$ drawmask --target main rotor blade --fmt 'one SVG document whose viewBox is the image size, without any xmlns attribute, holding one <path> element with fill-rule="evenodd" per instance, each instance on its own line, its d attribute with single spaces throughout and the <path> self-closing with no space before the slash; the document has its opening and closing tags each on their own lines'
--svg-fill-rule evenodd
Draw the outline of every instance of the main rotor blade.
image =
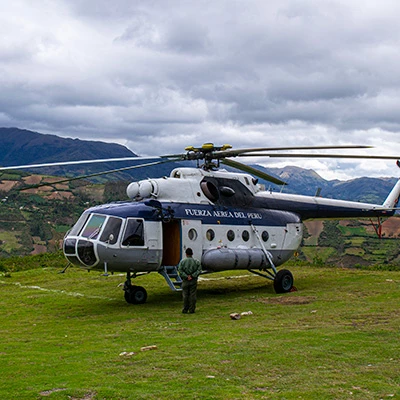
<svg viewBox="0 0 400 400">
<path fill-rule="evenodd" d="M 86 175 L 82 175 L 77 177 L 68 178 L 60 180 L 53 182 L 49 182 L 41 184 L 33 185 L 20 189 L 20 191 L 46 186 L 63 183 L 83 179 L 89 178 L 97 176 L 109 174 L 128 170 L 162 164 L 170 162 L 178 161 L 179 159 L 174 160 L 169 158 L 168 160 L 164 160 L 155 162 L 142 164 L 133 166 L 116 169 Z"/>
<path fill-rule="evenodd" d="M 251 154 L 239 154 L 238 157 L 259 157 L 282 158 L 337 158 L 360 159 L 379 159 L 396 160 L 400 159 L 400 156 L 390 156 L 368 155 L 354 155 L 332 154 L 324 154 L 304 153 L 298 154 L 300 153 L 253 153 Z"/>
<path fill-rule="evenodd" d="M 217 158 L 230 157 L 240 156 L 244 153 L 250 153 L 260 151 L 275 151 L 298 150 L 317 150 L 340 149 L 360 149 L 373 148 L 373 146 L 361 145 L 347 145 L 339 146 L 330 145 L 326 146 L 300 146 L 278 147 L 255 148 L 233 149 L 231 150 L 217 151 L 212 154 Z"/>
<path fill-rule="evenodd" d="M 11 170 L 37 168 L 59 166 L 77 165 L 112 162 L 133 161 L 147 160 L 168 159 L 172 159 L 175 161 L 197 159 L 201 159 L 205 156 L 201 152 L 197 154 L 176 154 L 146 157 L 128 157 L 103 159 L 85 160 L 67 161 L 48 163 L 44 163 L 12 166 L 0 167 L 0 171 Z M 248 148 L 233 150 L 224 150 L 212 152 L 214 158 L 221 159 L 225 157 L 230 157 L 243 156 L 247 153 L 252 153 L 245 156 L 256 156 L 253 152 L 270 151 L 295 150 L 310 150 L 333 149 L 355 149 L 370 148 L 373 146 L 345 145 L 343 146 L 314 146 L 304 147 L 300 146 L 278 147 L 254 148 Z M 288 156 L 281 154 L 273 155 L 274 153 L 269 154 L 262 154 L 262 156 L 277 157 L 283 157 Z M 343 156 L 336 156 L 339 157 L 346 158 Z"/>
<path fill-rule="evenodd" d="M 159 159 L 163 159 L 167 157 L 153 156 L 155 157 L 131 157 L 115 158 L 103 159 L 87 160 L 69 161 L 49 163 L 35 164 L 14 166 L 0 167 L 0 170 L 9 170 L 24 169 L 35 168 L 48 167 L 59 166 L 76 165 L 97 163 L 128 161 L 152 160 Z"/>
<path fill-rule="evenodd" d="M 226 157 L 235 157 L 245 153 L 249 153 L 261 151 L 275 151 L 298 150 L 317 150 L 340 149 L 358 149 L 371 148 L 374 146 L 358 145 L 344 145 L 340 146 L 336 145 L 328 145 L 324 146 L 298 146 L 276 147 L 265 147 L 236 149 L 207 151 L 207 153 L 203 152 L 201 148 L 195 149 L 195 151 L 189 151 L 183 154 L 176 154 L 166 155 L 160 156 L 163 158 L 178 157 L 182 160 L 198 160 L 206 158 L 205 154 L 209 154 L 211 159 L 222 159 Z"/>
<path fill-rule="evenodd" d="M 246 165 L 236 161 L 224 159 L 225 160 L 221 160 L 222 163 L 229 166 L 249 173 L 267 181 L 280 185 L 287 185 L 287 183 L 279 179 L 268 174 L 258 170 L 248 165 Z"/>
</svg>

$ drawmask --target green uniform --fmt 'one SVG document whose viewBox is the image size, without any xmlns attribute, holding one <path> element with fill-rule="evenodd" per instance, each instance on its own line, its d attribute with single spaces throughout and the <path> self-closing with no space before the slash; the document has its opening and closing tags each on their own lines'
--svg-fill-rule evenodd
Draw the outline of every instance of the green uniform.
<svg viewBox="0 0 400 400">
<path fill-rule="evenodd" d="M 186 313 L 188 312 L 193 313 L 195 312 L 196 304 L 197 281 L 199 276 L 201 272 L 201 266 L 200 261 L 191 257 L 186 258 L 181 260 L 178 266 L 178 271 L 180 276 L 182 280 L 183 308 L 182 312 Z M 190 275 L 193 279 L 187 279 Z"/>
</svg>

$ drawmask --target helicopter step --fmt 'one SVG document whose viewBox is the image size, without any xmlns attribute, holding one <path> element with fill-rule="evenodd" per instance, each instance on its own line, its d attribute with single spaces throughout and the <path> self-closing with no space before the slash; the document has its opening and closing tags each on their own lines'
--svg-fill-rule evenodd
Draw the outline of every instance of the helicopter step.
<svg viewBox="0 0 400 400">
<path fill-rule="evenodd" d="M 180 291 L 182 290 L 181 285 L 182 287 L 182 280 L 180 277 L 176 266 L 163 266 L 158 272 L 163 276 L 170 288 L 174 291 Z"/>
</svg>

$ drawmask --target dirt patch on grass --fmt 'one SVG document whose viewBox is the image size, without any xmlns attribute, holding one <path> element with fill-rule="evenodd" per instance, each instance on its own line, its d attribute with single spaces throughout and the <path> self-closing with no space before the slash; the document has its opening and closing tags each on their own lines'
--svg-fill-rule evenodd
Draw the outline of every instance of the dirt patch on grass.
<svg viewBox="0 0 400 400">
<path fill-rule="evenodd" d="M 307 229 L 310 235 L 318 237 L 322 231 L 323 229 L 323 221 L 319 220 L 314 220 L 312 221 L 307 221 L 303 224 L 307 227 Z"/>
<path fill-rule="evenodd" d="M 35 244 L 33 245 L 34 249 L 30 254 L 32 255 L 41 254 L 45 253 L 47 251 L 47 247 L 45 245 Z"/>
<path fill-rule="evenodd" d="M 269 298 L 262 298 L 256 300 L 261 303 L 270 304 L 293 305 L 302 305 L 311 303 L 315 301 L 315 297 L 311 296 L 293 296 L 287 295 L 289 296 L 284 296 Z"/>
<path fill-rule="evenodd" d="M 61 191 L 65 191 L 69 190 L 69 185 L 64 183 L 60 183 L 62 184 L 58 184 L 54 185 L 56 189 Z"/>
<path fill-rule="evenodd" d="M 70 397 L 71 400 L 91 400 L 95 398 L 96 397 L 96 393 L 94 392 L 90 392 L 86 394 L 85 393 L 84 397 L 76 398 L 78 397 Z"/>
<path fill-rule="evenodd" d="M 96 394 L 95 392 L 88 392 L 88 393 L 84 395 L 84 397 L 73 397 L 67 396 L 72 400 L 91 400 L 95 398 Z M 67 390 L 68 389 L 62 388 L 56 388 L 54 389 L 43 391 L 39 393 L 40 395 L 45 397 L 50 396 L 54 393 L 55 393 Z"/>
<path fill-rule="evenodd" d="M 47 199 L 56 200 L 61 200 L 74 198 L 74 195 L 70 192 L 61 191 L 61 192 L 55 191 L 57 192 L 53 192 L 51 195 L 47 196 Z"/>
<path fill-rule="evenodd" d="M 31 185 L 35 185 L 41 183 L 42 179 L 42 176 L 40 175 L 33 175 L 26 177 L 22 178 L 22 179 L 26 184 Z"/>
<path fill-rule="evenodd" d="M 348 254 L 347 254 L 333 261 L 332 261 L 337 267 L 346 268 L 353 268 L 356 266 L 367 266 L 371 263 L 369 261 L 360 256 Z"/>
<path fill-rule="evenodd" d="M 25 188 L 24 193 L 31 194 L 40 194 L 38 195 L 45 193 L 51 192 L 54 189 L 50 186 L 43 186 L 39 188 L 32 188 L 26 189 Z"/>
<path fill-rule="evenodd" d="M 18 181 L 5 181 L 0 183 L 0 190 L 3 191 L 8 192 L 18 184 Z"/>
<path fill-rule="evenodd" d="M 40 392 L 39 394 L 42 396 L 49 396 L 53 394 L 54 393 L 64 391 L 67 389 L 63 388 L 54 388 L 56 389 L 52 389 Z"/>
<path fill-rule="evenodd" d="M 44 176 L 43 178 L 43 182 L 49 183 L 53 183 L 58 181 L 62 179 L 60 177 L 56 177 Z"/>
<path fill-rule="evenodd" d="M 400 235 L 400 218 L 396 217 L 393 217 L 388 219 L 382 223 L 382 232 L 388 237 L 399 237 Z"/>
</svg>

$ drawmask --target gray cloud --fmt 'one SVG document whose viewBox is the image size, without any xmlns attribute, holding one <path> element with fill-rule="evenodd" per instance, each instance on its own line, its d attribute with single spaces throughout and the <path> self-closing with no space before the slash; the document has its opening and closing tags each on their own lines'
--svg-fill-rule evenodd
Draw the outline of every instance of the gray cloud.
<svg viewBox="0 0 400 400">
<path fill-rule="evenodd" d="M 177 153 L 189 144 L 198 145 L 204 142 L 231 143 L 236 147 L 332 144 L 372 144 L 378 147 L 370 152 L 400 154 L 398 140 L 400 126 L 400 76 L 397 71 L 400 59 L 398 20 L 400 5 L 394 1 L 384 0 L 376 7 L 375 1 L 329 2 L 283 0 L 277 3 L 254 0 L 245 3 L 236 0 L 214 2 L 203 0 L 192 2 L 176 1 L 86 0 L 59 0 L 44 4 L 18 0 L 3 5 L 0 17 L 0 124 L 84 139 L 101 139 L 125 144 L 138 154 Z M 328 160 L 310 161 L 288 160 L 300 165 L 314 165 L 324 176 L 393 175 L 397 173 L 391 162 L 342 163 Z"/>
</svg>

